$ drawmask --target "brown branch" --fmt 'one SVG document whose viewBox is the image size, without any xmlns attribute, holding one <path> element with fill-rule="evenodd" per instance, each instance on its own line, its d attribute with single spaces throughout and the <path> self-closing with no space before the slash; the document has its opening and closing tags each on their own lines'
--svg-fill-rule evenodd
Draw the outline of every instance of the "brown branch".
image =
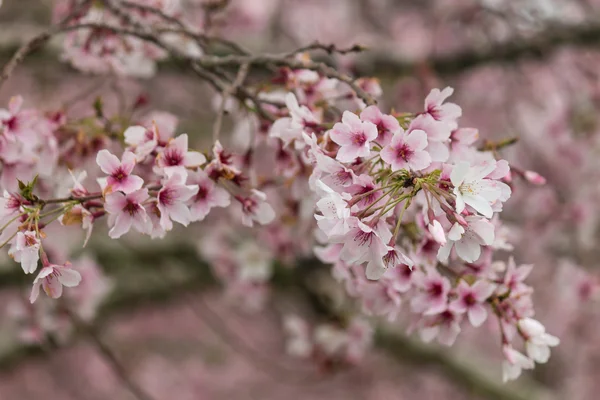
<svg viewBox="0 0 600 400">
<path fill-rule="evenodd" d="M 589 23 L 579 25 L 551 26 L 529 38 L 511 41 L 499 44 L 492 44 L 481 50 L 475 49 L 469 49 L 451 54 L 429 58 L 419 62 L 407 61 L 387 53 L 370 52 L 368 57 L 358 61 L 355 68 L 358 74 L 366 76 L 379 76 L 383 75 L 396 76 L 405 76 L 413 74 L 419 69 L 423 67 L 429 68 L 441 75 L 454 75 L 481 66 L 494 63 L 514 63 L 523 59 L 544 59 L 552 55 L 557 49 L 567 45 L 575 47 L 590 48 L 597 48 L 600 44 L 600 23 Z"/>
<path fill-rule="evenodd" d="M 83 332 L 84 336 L 91 342 L 100 355 L 104 358 L 123 385 L 139 400 L 156 400 L 148 393 L 130 377 L 128 372 L 115 353 L 102 339 L 94 327 L 84 322 L 75 314 L 65 307 L 63 309 L 78 331 Z"/>
<path fill-rule="evenodd" d="M 230 87 L 223 91 L 222 96 L 220 107 L 217 114 L 216 120 L 213 127 L 213 142 L 216 142 L 219 138 L 222 126 L 223 119 L 226 109 L 226 104 L 229 97 L 237 92 L 237 89 L 243 85 L 243 81 L 245 80 L 248 73 L 249 65 L 244 63 L 239 69 L 238 73 L 235 80 Z"/>
<path fill-rule="evenodd" d="M 12 74 L 17 66 L 22 63 L 27 56 L 43 45 L 54 36 L 62 31 L 66 25 L 74 18 L 78 16 L 81 11 L 90 4 L 92 0 L 85 0 L 77 6 L 71 14 L 66 17 L 55 26 L 37 35 L 21 46 L 7 63 L 2 68 L 0 72 L 0 89 L 3 84 Z"/>
</svg>

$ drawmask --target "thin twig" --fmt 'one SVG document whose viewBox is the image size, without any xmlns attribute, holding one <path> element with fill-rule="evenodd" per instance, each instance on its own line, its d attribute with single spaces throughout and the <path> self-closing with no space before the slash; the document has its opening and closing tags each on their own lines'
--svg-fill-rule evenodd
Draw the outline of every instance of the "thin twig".
<svg viewBox="0 0 600 400">
<path fill-rule="evenodd" d="M 216 142 L 219 138 L 222 127 L 223 118 L 226 110 L 226 104 L 229 97 L 237 92 L 238 87 L 241 87 L 248 73 L 249 68 L 249 64 L 243 64 L 239 69 L 238 73 L 235 80 L 232 85 L 223 92 L 221 102 L 213 128 L 213 142 Z"/>
<path fill-rule="evenodd" d="M 89 338 L 92 343 L 98 352 L 105 359 L 112 369 L 115 374 L 119 379 L 138 400 L 156 400 L 148 393 L 139 385 L 135 381 L 130 378 L 126 368 L 120 361 L 113 350 L 104 342 L 95 329 L 80 319 L 76 314 L 72 312 L 66 307 L 62 308 L 77 329 L 84 333 L 85 337 Z"/>
</svg>

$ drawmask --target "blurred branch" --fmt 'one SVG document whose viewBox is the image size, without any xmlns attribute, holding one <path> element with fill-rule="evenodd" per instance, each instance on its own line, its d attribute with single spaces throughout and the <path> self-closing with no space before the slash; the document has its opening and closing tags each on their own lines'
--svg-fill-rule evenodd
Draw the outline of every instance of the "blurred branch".
<svg viewBox="0 0 600 400">
<path fill-rule="evenodd" d="M 484 49 L 478 50 L 471 49 L 456 53 L 427 59 L 420 62 L 407 61 L 393 57 L 390 53 L 369 53 L 367 57 L 357 63 L 356 70 L 359 75 L 374 76 L 384 75 L 397 76 L 403 76 L 412 74 L 421 67 L 429 68 L 442 75 L 451 75 L 460 73 L 469 69 L 492 63 L 513 63 L 522 59 L 543 59 L 552 55 L 554 51 L 563 46 L 585 47 L 592 48 L 600 47 L 600 23 L 594 23 L 570 26 L 555 26 L 541 31 L 528 39 L 516 40 L 505 43 L 489 46 Z"/>
<path fill-rule="evenodd" d="M 138 285 L 131 287 L 123 286 L 118 288 L 104 305 L 94 326 L 99 328 L 109 318 L 120 312 L 159 302 L 174 300 L 215 284 L 207 265 L 200 260 L 193 248 L 183 245 L 172 245 L 167 247 L 132 249 L 125 253 L 112 250 L 98 251 L 98 257 L 104 266 L 109 265 L 117 271 L 124 265 L 136 263 L 144 268 L 133 273 L 134 279 L 125 279 L 122 275 L 116 282 L 138 281 Z M 538 398 L 544 389 L 530 382 L 518 393 L 499 383 L 486 377 L 474 368 L 464 364 L 456 359 L 449 353 L 407 338 L 399 333 L 380 328 L 377 332 L 375 344 L 387 354 L 400 362 L 436 368 L 452 382 L 483 397 L 493 400 L 522 400 Z M 319 311 L 339 319 L 339 313 L 307 284 L 305 278 L 313 271 L 321 269 L 323 265 L 312 260 L 308 260 L 293 270 L 279 271 L 274 280 L 276 286 L 285 290 L 299 288 L 308 295 L 310 301 Z M 42 356 L 48 352 L 41 347 L 21 347 L 8 354 L 0 355 L 0 369 L 14 368 L 16 364 L 31 356 Z M 159 283 L 152 285 L 145 284 L 140 286 L 139 281 L 144 281 L 143 275 L 154 275 Z M 170 261 L 169 268 L 157 275 L 155 267 Z M 170 279 L 169 275 L 180 276 Z"/>
</svg>

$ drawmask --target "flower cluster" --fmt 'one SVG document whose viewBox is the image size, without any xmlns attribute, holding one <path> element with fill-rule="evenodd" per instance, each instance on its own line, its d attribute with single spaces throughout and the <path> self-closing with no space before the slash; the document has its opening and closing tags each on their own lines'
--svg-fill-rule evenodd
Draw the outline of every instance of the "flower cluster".
<svg viewBox="0 0 600 400">
<path fill-rule="evenodd" d="M 160 46 L 143 40 L 132 35 L 120 35 L 118 29 L 129 29 L 141 26 L 164 30 L 161 39 L 165 44 L 190 57 L 199 57 L 203 52 L 193 39 L 177 32 L 175 23 L 167 23 L 155 13 L 179 19 L 185 14 L 182 2 L 178 0 L 163 1 L 159 0 L 146 1 L 138 0 L 129 2 L 125 15 L 101 2 L 92 2 L 74 18 L 70 21 L 70 25 L 87 25 L 87 28 L 74 30 L 68 33 L 63 43 L 63 58 L 81 71 L 92 73 L 114 73 L 120 75 L 148 78 L 156 74 L 156 62 L 165 59 L 168 53 Z M 55 10 L 55 19 L 60 20 L 74 12 L 74 3 L 69 0 L 57 3 Z"/>
<path fill-rule="evenodd" d="M 286 350 L 289 355 L 304 359 L 309 359 L 316 363 L 320 368 L 325 369 L 338 365 L 353 364 L 360 362 L 364 355 L 371 347 L 373 331 L 371 326 L 363 319 L 353 319 L 344 327 L 330 323 L 322 324 L 312 327 L 303 319 L 295 315 L 287 315 L 284 321 L 284 328 L 287 335 Z"/>
<path fill-rule="evenodd" d="M 301 150 L 313 168 L 308 182 L 316 195 L 317 239 L 323 244 L 314 250 L 321 261 L 333 264 L 334 277 L 344 283 L 349 294 L 359 299 L 365 312 L 394 319 L 406 301 L 415 315 L 412 325 L 426 342 L 435 339 L 446 345 L 454 344 L 464 320 L 479 328 L 493 313 L 501 323 L 503 344 L 508 347 L 516 331 L 527 343 L 529 336 L 518 326 L 533 315 L 531 288 L 522 283 L 530 267 L 515 268 L 512 258 L 507 265 L 493 260 L 495 251 L 512 249 L 505 237 L 506 232 L 497 216 L 511 195 L 509 166 L 505 160 L 497 160 L 493 152 L 476 148 L 477 130 L 458 127 L 461 108 L 445 101 L 452 93 L 451 87 L 443 90 L 434 89 L 426 98 L 424 110 L 415 114 L 385 114 L 373 105 L 365 108 L 358 114 L 345 110 L 340 121 L 333 124 L 330 129 L 314 129 L 323 125 L 318 114 L 303 106 L 290 94 L 286 100 L 290 115 L 274 124 L 270 134 Z M 528 362 L 545 362 L 549 354 L 546 347 L 542 355 L 528 353 Z M 504 377 L 515 378 L 518 361 L 507 355 L 507 363 L 514 368 Z"/>
<path fill-rule="evenodd" d="M 326 66 L 317 69 L 306 54 L 288 53 L 267 69 L 277 71 L 270 83 L 250 90 L 242 85 L 253 58 L 242 54 L 236 83 L 224 84 L 231 73 L 211 66 L 220 62 L 235 64 L 236 56 L 195 63 L 203 56 L 194 32 L 186 30 L 186 1 L 132 1 L 113 8 L 109 0 L 92 2 L 74 14 L 73 1 L 57 7 L 57 18 L 69 16 L 63 57 L 83 71 L 148 77 L 155 72 L 156 62 L 170 54 L 190 62 L 200 76 L 208 76 L 223 95 L 212 146 L 202 153 L 190 147 L 193 135 L 177 134 L 177 117 L 161 111 L 139 116 L 140 99 L 111 117 L 97 99 L 92 117 L 75 118 L 65 110 L 47 113 L 23 109 L 20 96 L 0 111 L 0 188 L 1 243 L 26 274 L 33 274 L 29 313 L 17 313 L 25 320 L 33 319 L 41 289 L 49 298 L 71 297 L 97 277 L 57 257 L 49 246 L 50 227 L 81 226 L 85 247 L 95 226 L 106 221 L 109 238 L 120 239 L 135 233 L 161 239 L 177 227 L 203 221 L 208 228 L 196 246 L 232 299 L 251 309 L 259 309 L 268 297 L 271 281 L 280 267 L 301 270 L 301 260 L 315 255 L 323 264 L 331 264 L 333 277 L 367 314 L 394 320 L 405 305 L 411 310 L 409 331 L 417 331 L 422 339 L 452 346 L 466 323 L 478 328 L 496 318 L 504 357 L 504 380 L 514 379 L 524 370 L 547 361 L 558 341 L 533 317 L 532 288 L 523 282 L 533 268 L 529 265 L 517 266 L 512 256 L 498 257 L 499 252 L 511 252 L 510 233 L 499 217 L 513 190 L 513 174 L 540 186 L 545 180 L 533 171 L 512 170 L 494 146 L 478 144 L 478 130 L 459 126 L 462 109 L 448 100 L 454 89 L 432 89 L 419 112 L 398 113 L 373 104 L 382 91 L 377 80 L 368 77 L 348 82 L 344 75 L 328 74 Z M 289 317 L 284 324 L 289 335 L 288 352 L 326 366 L 357 363 L 370 345 L 372 329 L 363 319 L 349 319 L 349 323 L 317 325 L 314 329 L 297 317 Z M 81 312 L 92 317 L 106 291 L 91 287 L 79 302 L 91 304 Z M 220 141 L 221 120 L 227 113 L 233 120 L 233 142 Z M 39 323 L 27 336 L 39 336 L 55 329 Z M 525 351 L 515 350 L 515 338 L 523 339 Z"/>
</svg>

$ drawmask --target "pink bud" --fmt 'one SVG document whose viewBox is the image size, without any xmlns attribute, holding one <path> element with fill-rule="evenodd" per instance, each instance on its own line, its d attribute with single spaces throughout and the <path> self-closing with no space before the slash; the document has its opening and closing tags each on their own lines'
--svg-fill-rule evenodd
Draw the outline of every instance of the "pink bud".
<svg viewBox="0 0 600 400">
<path fill-rule="evenodd" d="M 542 176 L 536 172 L 528 170 L 524 171 L 524 176 L 527 181 L 535 185 L 545 185 L 546 183 L 546 179 Z"/>
<path fill-rule="evenodd" d="M 446 240 L 445 234 L 443 229 L 441 225 L 437 220 L 433 220 L 433 222 L 428 225 L 428 229 L 429 231 L 432 235 L 435 241 L 442 245 L 445 245 L 447 241 Z"/>
</svg>

